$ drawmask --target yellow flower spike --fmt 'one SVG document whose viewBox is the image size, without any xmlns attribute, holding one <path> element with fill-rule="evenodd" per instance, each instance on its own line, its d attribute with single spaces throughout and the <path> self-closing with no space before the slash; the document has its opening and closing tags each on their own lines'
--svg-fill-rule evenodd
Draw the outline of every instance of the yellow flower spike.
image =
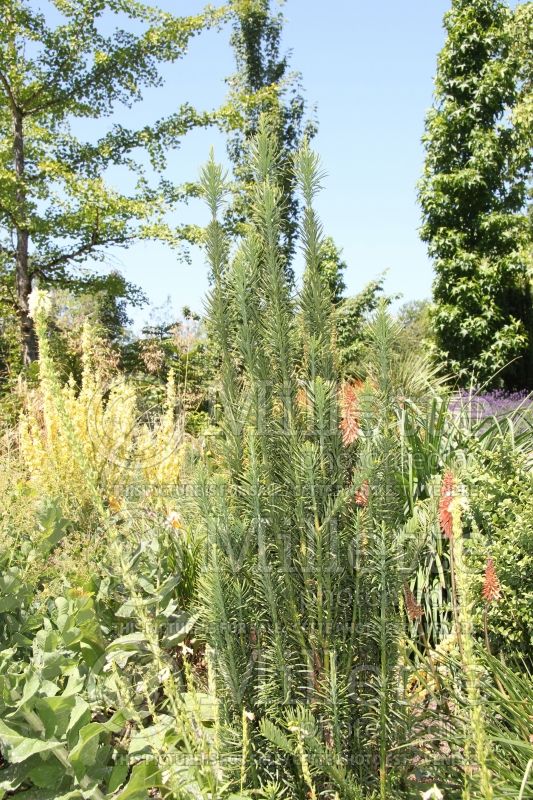
<svg viewBox="0 0 533 800">
<path fill-rule="evenodd" d="M 117 513 L 121 510 L 123 503 L 121 499 L 114 496 L 113 494 L 108 497 L 108 507 L 113 513 Z"/>
</svg>

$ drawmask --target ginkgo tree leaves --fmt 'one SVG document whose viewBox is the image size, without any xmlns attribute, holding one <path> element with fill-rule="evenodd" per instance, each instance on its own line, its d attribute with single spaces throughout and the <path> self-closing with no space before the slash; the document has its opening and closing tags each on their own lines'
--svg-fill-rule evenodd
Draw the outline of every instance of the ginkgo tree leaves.
<svg viewBox="0 0 533 800">
<path fill-rule="evenodd" d="M 26 0 L 6 0 L 0 25 L 0 253 L 2 272 L 2 300 L 15 310 L 20 322 L 24 363 L 29 363 L 37 357 L 37 341 L 27 302 L 35 277 L 43 284 L 69 285 L 75 266 L 89 258 L 101 257 L 109 245 L 127 246 L 135 238 L 157 238 L 175 244 L 185 238 L 194 238 L 195 229 L 170 227 L 167 211 L 190 194 L 191 186 L 177 187 L 170 181 L 159 179 L 149 184 L 144 169 L 146 152 L 152 169 L 160 172 L 165 165 L 165 152 L 192 128 L 213 122 L 216 116 L 198 112 L 188 103 L 155 121 L 136 130 L 113 124 L 96 142 L 74 134 L 72 121 L 102 119 L 119 107 L 130 106 L 141 99 L 143 88 L 161 85 L 161 63 L 175 61 L 184 56 L 191 38 L 225 18 L 226 9 L 209 9 L 193 17 L 180 17 L 138 2 L 70 0 L 56 0 L 49 14 L 42 13 Z M 138 179 L 129 193 L 110 187 L 105 170 L 114 165 L 125 165 Z"/>
</svg>

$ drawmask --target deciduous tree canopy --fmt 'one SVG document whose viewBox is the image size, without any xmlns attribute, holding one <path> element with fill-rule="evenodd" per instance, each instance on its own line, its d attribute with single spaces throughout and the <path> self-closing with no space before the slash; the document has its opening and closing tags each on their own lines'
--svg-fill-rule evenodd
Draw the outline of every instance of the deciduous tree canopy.
<svg viewBox="0 0 533 800">
<path fill-rule="evenodd" d="M 531 127 L 527 125 L 527 77 L 524 73 L 524 32 L 531 21 L 531 8 L 519 8 L 516 18 L 502 0 L 454 0 L 445 21 L 448 37 L 439 59 L 436 81 L 435 104 L 427 118 L 425 142 L 427 152 L 424 176 L 420 185 L 420 200 L 424 217 L 422 233 L 436 266 L 434 320 L 438 345 L 448 367 L 463 382 L 502 382 L 508 386 L 531 383 L 532 322 L 530 277 L 527 266 L 527 250 L 531 240 L 531 227 L 526 216 L 527 176 L 531 166 Z M 517 35 L 516 23 L 523 36 Z"/>
<path fill-rule="evenodd" d="M 178 188 L 162 180 L 155 186 L 149 184 L 141 166 L 140 151 L 147 151 L 152 167 L 163 166 L 165 150 L 194 126 L 208 124 L 210 115 L 197 113 L 189 103 L 148 126 L 130 130 L 119 124 L 110 125 L 106 134 L 93 143 L 75 134 L 71 122 L 108 117 L 117 106 L 130 106 L 142 97 L 142 88 L 161 84 L 159 65 L 182 58 L 192 37 L 221 18 L 223 13 L 211 10 L 193 17 L 178 17 L 133 0 L 54 0 L 48 15 L 36 11 L 27 0 L 4 0 L 0 33 L 0 216 L 2 288 L 3 300 L 15 307 L 20 322 L 25 364 L 37 358 L 37 346 L 27 301 L 35 276 L 45 285 L 71 283 L 75 265 L 101 254 L 106 245 L 125 245 L 137 237 L 156 237 L 175 242 L 186 232 L 173 230 L 165 224 L 165 210 L 188 193 L 186 188 Z M 138 178 L 132 193 L 116 191 L 106 182 L 106 169 L 113 165 L 126 165 Z"/>
</svg>

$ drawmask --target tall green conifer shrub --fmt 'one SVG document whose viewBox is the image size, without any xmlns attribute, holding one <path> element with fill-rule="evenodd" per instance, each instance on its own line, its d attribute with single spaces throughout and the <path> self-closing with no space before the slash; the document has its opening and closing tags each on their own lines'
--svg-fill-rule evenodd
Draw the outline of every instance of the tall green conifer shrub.
<svg viewBox="0 0 533 800">
<path fill-rule="evenodd" d="M 322 181 L 317 158 L 305 145 L 295 159 L 295 174 L 302 200 L 300 240 L 306 267 L 300 294 L 292 298 L 281 246 L 281 213 L 274 140 L 263 123 L 253 146 L 254 192 L 252 218 L 233 258 L 222 224 L 225 190 L 224 174 L 212 159 L 203 171 L 202 185 L 212 216 L 207 232 L 207 250 L 214 280 L 209 302 L 210 334 L 219 359 L 218 403 L 220 435 L 216 470 L 203 469 L 199 506 L 209 554 L 200 590 L 200 613 L 228 744 L 236 750 L 235 786 L 252 788 L 271 783 L 285 788 L 286 797 L 360 797 L 363 784 L 380 788 L 384 798 L 390 786 L 388 755 L 397 735 L 399 604 L 401 586 L 399 544 L 406 505 L 400 478 L 401 456 L 397 435 L 399 374 L 391 350 L 395 328 L 383 310 L 371 333 L 373 363 L 365 386 L 340 386 L 333 342 L 331 296 L 319 266 L 323 232 L 312 203 Z"/>
</svg>

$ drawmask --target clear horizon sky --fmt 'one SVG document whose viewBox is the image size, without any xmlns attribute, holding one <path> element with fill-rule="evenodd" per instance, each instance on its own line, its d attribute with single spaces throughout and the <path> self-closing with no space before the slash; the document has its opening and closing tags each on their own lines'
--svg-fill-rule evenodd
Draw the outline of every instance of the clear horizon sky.
<svg viewBox="0 0 533 800">
<path fill-rule="evenodd" d="M 312 146 L 319 152 L 327 178 L 317 204 L 326 233 L 333 236 L 348 265 L 346 279 L 349 294 L 357 292 L 370 280 L 387 270 L 386 292 L 402 294 L 402 302 L 431 296 L 432 270 L 425 246 L 419 239 L 420 212 L 416 200 L 416 183 L 421 173 L 424 155 L 421 140 L 426 112 L 431 105 L 437 54 L 444 42 L 443 15 L 450 5 L 449 0 L 384 0 L 380 4 L 354 0 L 288 0 L 281 8 L 286 19 L 283 48 L 291 51 L 291 68 L 300 72 L 310 112 L 315 105 L 319 131 Z M 197 109 L 216 107 L 227 95 L 225 80 L 235 69 L 228 31 L 208 31 L 193 40 L 186 58 L 164 69 L 165 86 L 146 92 L 143 102 L 115 116 L 124 125 L 143 124 L 172 112 L 182 102 L 190 101 Z M 185 304 L 201 312 L 207 284 L 207 269 L 202 251 L 193 249 L 191 265 L 178 261 L 175 253 L 161 243 L 141 242 L 125 250 L 111 250 L 105 264 L 121 270 L 128 280 L 141 286 L 154 306 L 162 306 L 169 296 L 176 315 Z M 179 150 L 171 154 L 167 175 L 177 182 L 195 179 L 212 146 L 218 159 L 226 162 L 225 137 L 213 130 L 200 130 L 185 137 Z M 196 0 L 159 0 L 158 5 L 179 14 L 196 13 L 204 5 Z M 175 219 L 202 224 L 206 218 L 201 201 L 192 201 Z M 134 313 L 136 327 L 148 318 L 147 308 Z M 118 185 L 128 178 L 116 174 Z"/>
</svg>

